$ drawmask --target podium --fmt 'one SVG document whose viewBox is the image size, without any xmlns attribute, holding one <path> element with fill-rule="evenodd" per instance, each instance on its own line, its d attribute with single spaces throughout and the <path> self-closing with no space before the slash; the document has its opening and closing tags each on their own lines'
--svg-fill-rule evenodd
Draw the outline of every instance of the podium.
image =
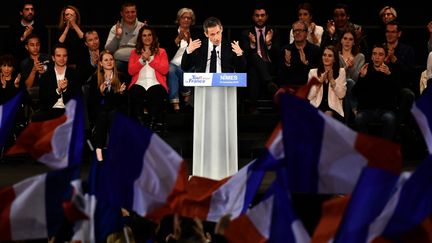
<svg viewBox="0 0 432 243">
<path fill-rule="evenodd" d="M 200 176 L 218 180 L 234 174 L 238 171 L 237 104 L 237 87 L 246 87 L 246 73 L 184 73 L 184 86 L 194 86 L 194 117 L 192 171 L 192 175 Z"/>
</svg>

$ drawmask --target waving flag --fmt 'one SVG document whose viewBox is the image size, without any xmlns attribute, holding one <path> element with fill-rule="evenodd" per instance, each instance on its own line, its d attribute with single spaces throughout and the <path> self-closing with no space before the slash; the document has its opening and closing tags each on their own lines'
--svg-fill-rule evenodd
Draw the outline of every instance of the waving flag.
<svg viewBox="0 0 432 243">
<path fill-rule="evenodd" d="M 190 178 L 186 187 L 186 193 L 178 196 L 175 200 L 176 213 L 191 218 L 197 217 L 204 220 L 216 222 L 224 215 L 228 213 L 235 217 L 245 213 L 257 192 L 264 176 L 264 171 L 254 171 L 253 168 L 256 162 L 256 160 L 245 166 L 235 174 L 222 180 L 218 181 L 196 176 Z M 270 157 L 263 156 L 257 160 L 272 159 Z"/>
<path fill-rule="evenodd" d="M 315 229 L 311 242 L 314 243 L 320 243 L 331 242 L 335 235 L 339 227 L 348 204 L 350 197 L 349 195 L 343 195 L 345 196 L 340 196 L 332 198 L 324 202 L 322 206 L 322 213 L 321 218 L 319 223 Z"/>
<path fill-rule="evenodd" d="M 399 145 L 381 138 L 358 133 L 315 108 L 309 102 L 285 93 L 281 98 L 282 125 L 284 156 L 283 164 L 287 169 L 290 187 L 293 192 L 320 193 L 351 193 L 364 166 L 383 168 L 397 174 L 401 171 L 402 163 L 402 158 Z"/>
<path fill-rule="evenodd" d="M 306 242 L 310 242 L 310 237 L 303 225 L 294 212 L 292 207 L 292 203 L 290 199 L 289 192 L 279 176 L 278 176 L 270 188 L 268 192 L 262 201 L 252 208 L 246 213 L 234 219 L 225 230 L 225 236 L 229 242 L 234 242 L 245 243 L 249 242 L 253 243 L 258 242 L 297 242 L 301 243 Z"/>
<path fill-rule="evenodd" d="M 12 155 L 16 154 L 29 153 L 34 159 L 39 161 L 54 169 L 64 168 L 68 166 L 81 163 L 81 159 L 84 141 L 84 114 L 82 98 L 78 97 L 69 101 L 66 105 L 65 114 L 57 118 L 49 120 L 36 122 L 32 122 L 22 131 L 15 144 L 8 150 L 7 155 Z"/>
<path fill-rule="evenodd" d="M 404 172 L 398 177 L 383 170 L 372 168 L 366 168 L 359 181 L 348 204 L 346 211 L 340 210 L 336 210 L 330 215 L 325 208 L 321 221 L 326 223 L 320 223 L 314 235 L 313 242 L 393 242 L 404 238 L 413 231 L 416 227 L 425 226 L 424 230 L 428 231 L 430 237 L 432 226 L 426 222 L 423 226 L 422 224 L 429 219 L 432 214 L 432 180 L 430 176 L 432 169 L 432 156 L 429 156 L 413 173 L 409 172 Z M 428 242 L 431 240 L 424 241 L 424 235 L 415 234 L 417 240 L 411 239 L 414 242 Z M 335 227 L 340 223 L 329 220 L 339 218 L 343 213 L 343 219 L 337 232 Z M 335 208 L 341 208 L 345 203 L 340 201 Z"/>
<path fill-rule="evenodd" d="M 365 167 L 353 192 L 339 229 L 336 235 L 334 242 L 366 242 L 370 224 L 381 212 L 390 198 L 398 181 L 399 176 L 384 170 L 377 168 Z"/>
<path fill-rule="evenodd" d="M 432 157 L 430 154 L 416 169 L 412 174 L 405 174 L 405 176 L 401 177 L 400 182 L 393 195 L 380 215 L 370 227 L 370 233 L 369 238 L 372 239 L 380 235 L 385 238 L 390 240 L 394 240 L 399 238 L 410 230 L 419 225 L 426 219 L 432 215 L 432 177 L 430 176 L 432 172 Z"/>
<path fill-rule="evenodd" d="M 100 172 L 100 176 L 98 191 L 97 195 L 98 201 L 104 200 L 112 205 L 122 207 L 130 210 L 134 210 L 137 214 L 157 220 L 171 210 L 168 202 L 179 194 L 183 193 L 187 178 L 187 171 L 185 163 L 178 153 L 167 144 L 156 134 L 132 120 L 121 114 L 116 114 L 113 120 L 106 160 Z"/>
<path fill-rule="evenodd" d="M 67 200 L 71 192 L 71 187 L 70 182 L 79 176 L 79 170 L 74 166 L 62 170 L 54 171 L 32 177 L 22 181 L 10 187 L 0 189 L 0 242 L 5 241 L 27 240 L 48 238 L 54 236 L 64 221 L 65 217 L 62 206 L 64 200 Z"/>
<path fill-rule="evenodd" d="M 0 147 L 4 146 L 8 138 L 12 131 L 14 123 L 15 123 L 15 117 L 20 105 L 23 93 L 21 91 L 10 100 L 7 103 L 0 105 Z"/>
<path fill-rule="evenodd" d="M 429 153 L 432 154 L 432 97 L 432 89 L 426 89 L 413 105 L 411 111 L 419 126 L 423 134 Z"/>
<path fill-rule="evenodd" d="M 98 242 L 105 242 L 108 236 L 113 233 L 122 231 L 124 226 L 123 217 L 121 214 L 121 208 L 117 206 L 113 206 L 103 200 L 98 200 L 96 196 L 97 192 L 96 193 L 99 181 L 98 175 L 102 166 L 104 166 L 94 158 L 89 172 L 88 181 L 88 191 L 85 193 L 80 185 L 75 184 L 77 195 L 82 198 L 82 202 L 81 211 L 89 218 L 76 221 L 74 227 L 74 233 L 72 237 L 73 241 L 87 242 L 91 243 Z"/>
</svg>

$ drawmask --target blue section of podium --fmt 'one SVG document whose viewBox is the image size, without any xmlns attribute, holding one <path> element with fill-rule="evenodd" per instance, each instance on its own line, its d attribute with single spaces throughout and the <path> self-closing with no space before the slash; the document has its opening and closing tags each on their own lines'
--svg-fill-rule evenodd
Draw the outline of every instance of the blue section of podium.
<svg viewBox="0 0 432 243">
<path fill-rule="evenodd" d="M 214 87 L 247 87 L 247 77 L 246 73 L 184 73 L 184 86 L 191 86 Z"/>
</svg>

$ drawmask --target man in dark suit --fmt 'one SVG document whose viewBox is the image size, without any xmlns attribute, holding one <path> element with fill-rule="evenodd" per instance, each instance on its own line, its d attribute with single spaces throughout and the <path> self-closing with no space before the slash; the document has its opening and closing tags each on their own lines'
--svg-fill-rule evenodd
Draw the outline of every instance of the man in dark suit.
<svg viewBox="0 0 432 243">
<path fill-rule="evenodd" d="M 233 174 L 237 171 L 238 162 L 237 145 L 237 104 L 236 87 L 195 87 L 194 100 L 194 130 L 193 165 L 192 174 L 202 176 L 214 179 L 220 179 Z M 204 40 L 191 40 L 183 55 L 181 64 L 183 70 L 189 70 L 193 67 L 196 72 L 216 73 L 237 72 L 244 72 L 246 69 L 246 61 L 244 57 L 243 52 L 239 45 L 238 41 L 229 42 L 222 39 L 223 28 L 220 20 L 214 17 L 210 17 L 204 21 L 203 27 L 205 36 L 208 38 Z"/>
<path fill-rule="evenodd" d="M 40 49 L 42 53 L 48 52 L 46 47 L 48 43 L 47 40 L 48 32 L 44 25 L 40 21 L 36 20 L 35 15 L 35 2 L 32 0 L 24 0 L 20 5 L 20 13 L 21 17 L 19 22 L 16 22 L 11 25 L 9 30 L 7 47 L 12 53 L 18 61 L 18 63 L 27 57 L 27 51 L 24 45 L 27 43 L 27 39 L 31 34 L 36 35 L 39 37 L 41 45 Z"/>
<path fill-rule="evenodd" d="M 204 33 L 207 38 L 206 40 L 199 40 L 201 39 L 192 40 L 183 55 L 181 66 L 183 70 L 191 70 L 194 66 L 195 72 L 210 72 L 210 57 L 214 47 L 217 54 L 217 65 L 216 73 L 233 72 L 244 72 L 246 69 L 246 61 L 238 41 L 234 41 L 231 43 L 222 39 L 223 26 L 218 18 L 210 17 L 203 22 Z"/>
<path fill-rule="evenodd" d="M 40 83 L 40 114 L 36 116 L 38 120 L 50 119 L 58 116 L 64 113 L 66 103 L 76 94 L 77 88 L 77 76 L 75 70 L 67 67 L 68 52 L 66 46 L 63 44 L 59 43 L 54 46 L 52 53 L 52 58 L 54 65 L 49 65 L 47 71 L 41 76 Z"/>
<path fill-rule="evenodd" d="M 280 57 L 280 43 L 277 30 L 268 26 L 268 21 L 269 15 L 266 7 L 262 3 L 255 5 L 252 16 L 253 26 L 247 29 L 242 32 L 241 47 L 245 51 L 247 60 L 247 67 L 248 81 L 246 98 L 249 103 L 249 111 L 253 113 L 257 112 L 256 108 L 258 99 L 264 96 L 272 96 L 277 89 L 277 85 L 273 82 L 273 78 L 277 73 L 277 69 Z"/>
<path fill-rule="evenodd" d="M 85 106 L 86 112 L 85 111 L 86 130 L 91 131 L 95 122 L 97 111 L 96 113 L 97 108 L 89 101 L 89 97 L 90 93 L 89 91 L 91 84 L 91 80 L 97 69 L 100 54 L 103 50 L 100 44 L 100 41 L 98 33 L 95 29 L 90 29 L 84 33 L 84 43 L 87 48 L 84 51 L 83 55 L 84 59 L 77 63 L 77 69 L 79 77 L 78 82 L 79 80 L 78 89 L 81 84 L 81 89 L 83 93 L 84 97 Z"/>
</svg>

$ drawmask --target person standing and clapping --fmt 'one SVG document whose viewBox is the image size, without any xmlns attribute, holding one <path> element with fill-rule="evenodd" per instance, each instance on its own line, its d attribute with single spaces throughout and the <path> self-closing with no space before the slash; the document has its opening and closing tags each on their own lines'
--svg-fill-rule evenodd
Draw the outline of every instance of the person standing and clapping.
<svg viewBox="0 0 432 243">
<path fill-rule="evenodd" d="M 95 139 L 96 156 L 98 161 L 103 161 L 102 149 L 107 145 L 107 135 L 111 125 L 113 114 L 117 111 L 126 112 L 127 108 L 127 101 L 125 77 L 117 71 L 113 54 L 106 50 L 100 53 L 96 73 L 91 77 L 89 92 L 89 105 L 95 108 L 90 110 L 95 111 L 94 141 Z"/>
</svg>

